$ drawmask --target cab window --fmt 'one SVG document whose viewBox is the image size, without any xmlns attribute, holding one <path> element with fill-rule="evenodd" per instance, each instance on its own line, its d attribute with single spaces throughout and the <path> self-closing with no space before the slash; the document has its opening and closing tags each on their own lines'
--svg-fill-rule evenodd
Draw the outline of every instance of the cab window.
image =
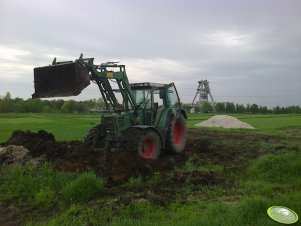
<svg viewBox="0 0 301 226">
<path fill-rule="evenodd" d="M 171 107 L 178 107 L 179 105 L 179 99 L 175 88 L 174 85 L 171 85 L 168 89 L 169 105 Z"/>
</svg>

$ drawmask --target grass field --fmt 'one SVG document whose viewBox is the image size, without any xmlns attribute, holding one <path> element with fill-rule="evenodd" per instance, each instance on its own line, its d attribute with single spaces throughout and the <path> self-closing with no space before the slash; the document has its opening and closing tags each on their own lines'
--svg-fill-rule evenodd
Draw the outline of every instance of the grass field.
<svg viewBox="0 0 301 226">
<path fill-rule="evenodd" d="M 81 140 L 91 127 L 100 121 L 100 115 L 96 114 L 64 114 L 57 113 L 53 114 L 0 114 L 0 142 L 6 141 L 14 130 L 24 130 L 37 131 L 43 129 L 54 134 L 56 139 L 61 141 L 66 140 L 66 141 L 73 140 Z M 232 115 L 239 119 L 250 124 L 262 132 L 267 132 L 282 133 L 283 135 L 287 134 L 287 130 L 292 129 L 292 130 L 301 128 L 301 115 Z M 210 114 L 189 114 L 189 118 L 187 123 L 188 127 L 194 127 L 194 125 L 213 116 Z"/>
<path fill-rule="evenodd" d="M 84 115 L 78 114 L 0 114 L 0 143 L 8 139 L 14 130 L 27 130 L 35 132 L 42 129 L 54 134 L 56 139 L 61 141 L 66 140 L 66 141 L 73 140 L 81 140 L 90 128 L 95 124 L 100 121 L 100 116 L 95 114 L 88 114 Z"/>
<path fill-rule="evenodd" d="M 239 114 L 235 115 L 230 115 L 237 118 L 245 122 L 250 124 L 254 127 L 260 130 L 278 130 L 286 128 L 300 128 L 301 126 L 301 115 L 297 114 L 297 115 L 292 114 L 282 115 L 264 115 L 244 114 Z M 190 127 L 204 120 L 206 120 L 213 116 L 215 116 L 211 114 L 189 114 L 189 117 L 188 124 Z"/>
<path fill-rule="evenodd" d="M 223 146 L 228 150 L 256 150 L 260 155 L 256 158 L 245 159 L 243 155 L 237 158 L 243 163 L 237 172 L 237 164 L 227 165 L 212 161 L 206 162 L 192 155 L 182 167 L 174 169 L 171 174 L 179 172 L 199 172 L 214 173 L 223 179 L 223 183 L 202 185 L 192 183 L 188 180 L 179 185 L 175 183 L 169 175 L 156 172 L 148 177 L 132 177 L 125 183 L 117 186 L 107 185 L 106 179 L 97 175 L 92 171 L 81 173 L 62 172 L 55 169 L 51 163 L 46 163 L 39 167 L 32 165 L 18 166 L 0 165 L 0 226 L 11 214 L 19 222 L 23 222 L 26 226 L 41 225 L 161 225 L 239 226 L 259 226 L 264 225 L 275 226 L 280 225 L 267 217 L 266 211 L 268 207 L 275 205 L 282 205 L 291 208 L 301 215 L 301 115 L 232 115 L 254 126 L 257 130 L 230 129 L 232 130 L 200 128 L 204 133 L 215 134 L 215 137 L 206 137 L 205 141 L 209 141 L 212 150 L 217 150 Z M 56 139 L 61 141 L 82 139 L 85 133 L 95 124 L 99 121 L 99 115 L 61 114 L 1 114 L 0 119 L 0 142 L 6 141 L 15 129 L 35 131 L 42 129 L 54 134 Z M 164 204 L 156 198 L 161 188 L 156 186 L 162 183 L 162 179 L 167 187 L 174 191 L 174 187 L 178 186 L 176 194 L 172 194 L 172 201 Z M 207 119 L 213 115 L 189 114 L 188 126 L 192 128 L 195 124 Z M 150 199 L 143 198 L 142 194 L 147 194 L 150 190 Z M 293 225 L 301 225 L 300 221 Z M 251 138 L 258 142 L 252 143 Z"/>
</svg>

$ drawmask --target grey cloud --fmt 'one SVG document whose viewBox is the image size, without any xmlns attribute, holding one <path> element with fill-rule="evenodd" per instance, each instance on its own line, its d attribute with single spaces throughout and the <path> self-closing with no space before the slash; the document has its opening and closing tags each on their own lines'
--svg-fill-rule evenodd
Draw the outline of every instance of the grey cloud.
<svg viewBox="0 0 301 226">
<path fill-rule="evenodd" d="M 27 71 L 21 71 L 25 67 L 34 67 L 50 64 L 54 55 L 75 59 L 82 51 L 86 57 L 95 57 L 97 63 L 114 60 L 121 60 L 129 66 L 129 81 L 160 79 L 165 82 L 175 81 L 185 101 L 190 102 L 195 94 L 198 80 L 208 79 L 216 99 L 241 103 L 256 102 L 271 106 L 275 104 L 286 105 L 292 104 L 301 105 L 301 80 L 300 71 L 301 47 L 299 43 L 301 38 L 300 12 L 301 2 L 297 0 L 287 1 L 274 0 L 260 1 L 199 1 L 193 0 L 185 1 L 136 1 L 132 0 L 122 1 L 78 1 L 42 1 L 1 0 L 0 5 L 0 46 L 27 51 L 31 54 L 4 62 L 12 65 L 11 70 L 15 72 L 19 82 L 30 85 L 34 76 Z M 24 84 L 24 88 L 10 86 L 12 94 L 28 98 L 33 88 Z M 98 90 L 92 86 L 78 98 L 98 97 Z M 0 68 L 0 83 L 16 83 L 15 78 L 9 79 L 4 74 L 6 69 Z M 6 87 L 0 84 L 0 95 Z M 286 87 L 285 95 L 279 91 Z M 0 57 L 0 65 L 4 59 Z"/>
</svg>

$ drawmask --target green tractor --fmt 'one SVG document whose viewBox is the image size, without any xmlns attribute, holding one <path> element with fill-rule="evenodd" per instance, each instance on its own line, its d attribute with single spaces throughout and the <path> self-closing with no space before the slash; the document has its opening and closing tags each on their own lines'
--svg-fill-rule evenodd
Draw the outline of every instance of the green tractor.
<svg viewBox="0 0 301 226">
<path fill-rule="evenodd" d="M 43 67 L 34 68 L 35 93 L 31 96 L 34 98 L 58 97 L 78 95 L 83 89 L 89 85 L 91 81 L 97 84 L 107 109 L 109 113 L 102 116 L 100 123 L 91 129 L 87 134 L 84 139 L 85 144 L 98 150 L 106 150 L 114 148 L 121 149 L 125 148 L 136 151 L 142 158 L 149 159 L 157 159 L 162 151 L 175 153 L 179 153 L 184 150 L 186 143 L 186 122 L 187 116 L 185 111 L 181 107 L 180 100 L 174 83 L 164 84 L 146 82 L 142 83 L 129 83 L 126 73 L 125 66 L 112 62 L 105 63 L 100 65 L 93 65 L 94 58 L 83 58 L 81 54 L 80 58 L 74 61 L 58 62 L 54 59 L 52 65 Z M 112 88 L 112 82 L 116 84 L 116 88 Z"/>
</svg>

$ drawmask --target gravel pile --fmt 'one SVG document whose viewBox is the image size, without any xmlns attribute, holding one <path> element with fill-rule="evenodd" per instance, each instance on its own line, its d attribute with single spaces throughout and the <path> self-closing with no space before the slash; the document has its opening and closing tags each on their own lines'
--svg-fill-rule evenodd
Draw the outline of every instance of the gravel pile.
<svg viewBox="0 0 301 226">
<path fill-rule="evenodd" d="M 26 162 L 29 158 L 28 153 L 29 155 L 29 150 L 23 147 L 23 146 L 10 145 L 6 147 L 1 147 L 0 145 L 0 164 L 4 162 L 9 163 L 21 163 Z"/>
<path fill-rule="evenodd" d="M 254 127 L 246 123 L 241 121 L 234 117 L 226 115 L 218 115 L 212 117 L 207 120 L 197 124 L 194 126 L 207 127 L 212 127 L 231 128 L 242 128 L 251 129 L 255 129 Z"/>
</svg>

